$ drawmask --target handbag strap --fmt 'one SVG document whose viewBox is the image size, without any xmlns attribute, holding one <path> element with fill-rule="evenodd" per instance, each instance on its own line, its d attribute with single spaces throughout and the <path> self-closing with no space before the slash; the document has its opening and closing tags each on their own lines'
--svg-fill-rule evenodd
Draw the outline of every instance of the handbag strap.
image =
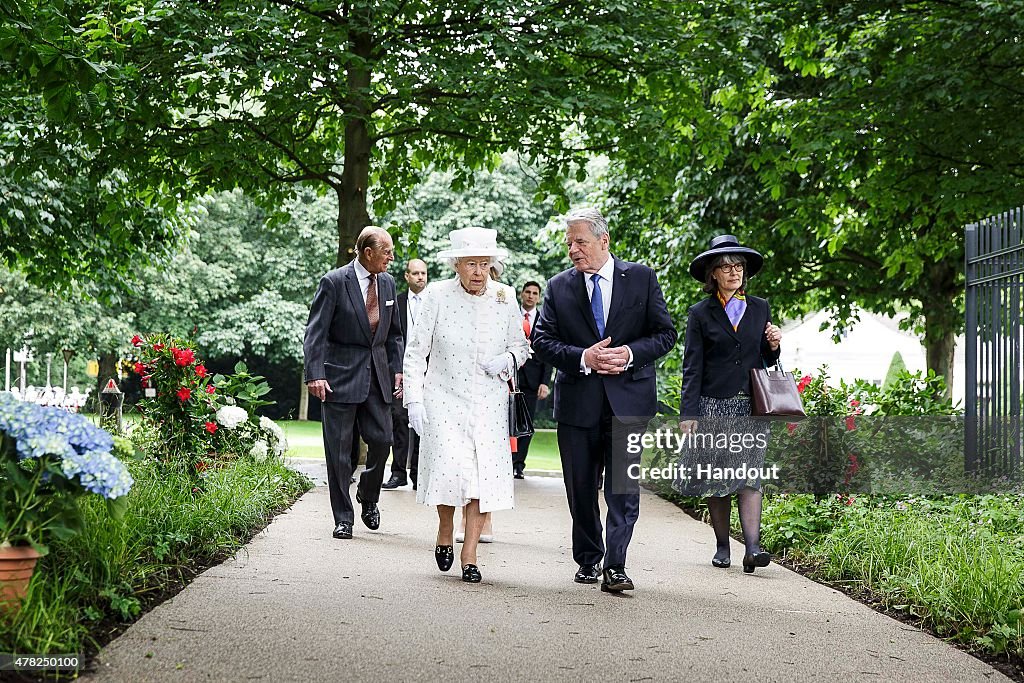
<svg viewBox="0 0 1024 683">
<path fill-rule="evenodd" d="M 508 352 L 512 359 L 512 369 L 510 372 L 510 379 L 507 381 L 511 391 L 515 393 L 519 391 L 518 386 L 518 370 L 515 356 L 512 352 Z"/>
<path fill-rule="evenodd" d="M 773 364 L 773 368 L 776 369 L 780 372 L 784 373 L 785 371 L 781 363 L 781 358 Z M 766 372 L 769 373 L 773 371 L 767 365 L 762 355 L 761 358 L 762 364 Z"/>
</svg>

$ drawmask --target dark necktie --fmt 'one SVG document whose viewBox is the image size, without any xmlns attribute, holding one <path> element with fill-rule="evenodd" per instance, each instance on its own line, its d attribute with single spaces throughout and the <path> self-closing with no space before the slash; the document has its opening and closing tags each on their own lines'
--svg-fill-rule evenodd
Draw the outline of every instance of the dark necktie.
<svg viewBox="0 0 1024 683">
<path fill-rule="evenodd" d="M 598 273 L 594 273 L 591 278 L 593 283 L 593 291 L 591 299 L 591 306 L 599 336 L 603 339 L 605 334 L 605 322 L 603 308 L 603 298 L 599 282 L 601 277 Z"/>
<path fill-rule="evenodd" d="M 374 336 L 379 322 L 380 314 L 376 282 L 376 274 L 372 273 L 369 276 L 369 285 L 366 298 L 366 306 L 369 324 L 372 338 Z"/>
</svg>

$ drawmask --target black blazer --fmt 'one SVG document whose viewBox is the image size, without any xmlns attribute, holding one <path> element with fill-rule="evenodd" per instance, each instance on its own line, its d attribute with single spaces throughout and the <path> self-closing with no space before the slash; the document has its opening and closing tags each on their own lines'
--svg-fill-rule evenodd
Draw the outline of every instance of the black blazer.
<svg viewBox="0 0 1024 683">
<path fill-rule="evenodd" d="M 531 356 L 519 370 L 518 379 L 521 391 L 535 393 L 541 384 L 550 385 L 551 367 L 537 359 L 535 356 Z M 540 318 L 540 310 L 538 309 L 529 339 L 532 345 L 538 333 Z"/>
<path fill-rule="evenodd" d="M 648 266 L 614 259 L 615 280 L 605 336 L 610 337 L 612 346 L 628 345 L 632 351 L 634 363 L 631 368 L 618 375 L 584 374 L 580 371 L 580 362 L 585 349 L 600 341 L 586 288 L 586 275 L 572 268 L 557 275 L 548 282 L 533 348 L 538 360 L 555 367 L 554 416 L 557 422 L 583 428 L 598 427 L 606 395 L 614 416 L 622 418 L 649 418 L 657 413 L 656 361 L 670 351 L 675 343 L 677 335 L 655 273 Z"/>
<path fill-rule="evenodd" d="M 769 366 L 778 360 L 781 349 L 771 350 L 765 334 L 766 324 L 772 320 L 768 300 L 748 295 L 746 311 L 735 332 L 716 294 L 712 295 L 689 308 L 684 346 L 680 413 L 683 418 L 700 418 L 698 410 L 700 396 L 730 398 L 741 392 L 750 393 L 749 369 L 762 367 L 762 357 Z"/>
<path fill-rule="evenodd" d="M 398 317 L 395 280 L 388 273 L 380 273 L 377 278 L 378 296 L 381 314 L 376 332 L 372 338 L 364 300 L 361 293 L 353 262 L 332 270 L 322 277 L 312 302 L 304 340 L 304 373 L 306 382 L 325 378 L 332 389 L 326 396 L 327 402 L 362 403 L 367 399 L 372 378 L 377 381 L 386 402 L 392 403 L 394 374 L 402 372 L 404 341 Z M 371 354 L 376 377 L 371 378 Z"/>
</svg>

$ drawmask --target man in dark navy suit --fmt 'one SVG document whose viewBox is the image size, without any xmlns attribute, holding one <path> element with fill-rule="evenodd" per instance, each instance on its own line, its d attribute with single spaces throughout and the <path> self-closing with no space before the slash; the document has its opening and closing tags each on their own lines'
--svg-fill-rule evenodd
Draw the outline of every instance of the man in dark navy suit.
<svg viewBox="0 0 1024 683">
<path fill-rule="evenodd" d="M 558 424 L 558 442 L 572 523 L 573 556 L 579 567 L 574 579 L 578 583 L 595 583 L 602 577 L 601 589 L 612 593 L 635 588 L 625 571 L 626 553 L 639 512 L 639 484 L 627 476 L 628 465 L 640 458 L 626 454 L 625 443 L 628 432 L 643 431 L 657 409 L 655 362 L 673 348 L 677 335 L 654 271 L 646 266 L 616 259 L 610 254 L 607 220 L 595 209 L 579 209 L 566 216 L 566 242 L 573 267 L 549 280 L 533 347 L 538 360 L 556 367 L 554 416 Z M 599 477 L 603 466 L 605 472 L 606 536 L 603 540 L 598 501 Z M 604 560 L 603 578 L 598 565 Z"/>
<path fill-rule="evenodd" d="M 408 413 L 402 401 L 393 401 L 392 409 L 394 441 L 392 451 L 391 477 L 381 488 L 391 490 L 406 486 L 411 481 L 413 490 L 417 488 L 419 437 L 409 426 Z M 401 326 L 403 338 L 408 342 L 419 311 L 423 292 L 428 282 L 427 264 L 422 259 L 412 259 L 407 263 L 404 276 L 409 289 L 397 295 L 397 303 L 399 310 L 398 320 Z"/>
<path fill-rule="evenodd" d="M 322 278 L 312 302 L 304 338 L 305 380 L 310 393 L 322 401 L 322 419 L 330 498 L 335 526 L 333 537 L 352 539 L 353 507 L 349 492 L 349 482 L 353 467 L 352 453 L 355 428 L 367 445 L 367 462 L 357 487 L 357 501 L 362 505 L 361 518 L 369 529 L 379 529 L 380 514 L 377 506 L 387 458 L 393 437 L 390 405 L 394 397 L 401 397 L 403 342 L 397 311 L 395 281 L 385 272 L 393 257 L 393 240 L 383 228 L 371 226 L 361 231 L 356 244 L 357 258 L 348 264 L 330 271 Z"/>
<path fill-rule="evenodd" d="M 519 388 L 523 393 L 531 419 L 535 414 L 538 400 L 545 400 L 550 392 L 550 383 L 551 367 L 531 356 L 518 372 Z M 520 295 L 522 322 L 524 333 L 531 344 L 536 337 L 539 319 L 539 309 L 537 305 L 541 296 L 541 285 L 535 281 L 528 281 L 521 288 Z M 526 459 L 532 437 L 518 437 L 517 442 L 517 449 L 513 456 L 513 474 L 516 479 L 523 479 Z"/>
</svg>

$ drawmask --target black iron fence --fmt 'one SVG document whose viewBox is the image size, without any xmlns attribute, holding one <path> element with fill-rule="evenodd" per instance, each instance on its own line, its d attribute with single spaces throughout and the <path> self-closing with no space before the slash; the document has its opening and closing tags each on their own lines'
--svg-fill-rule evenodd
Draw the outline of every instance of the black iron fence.
<svg viewBox="0 0 1024 683">
<path fill-rule="evenodd" d="M 966 265 L 965 396 L 965 458 L 968 471 L 985 470 L 1019 478 L 1024 462 L 1024 443 L 1021 430 L 1024 377 L 1022 294 L 1024 287 L 1024 206 L 968 225 L 965 236 Z"/>
</svg>

